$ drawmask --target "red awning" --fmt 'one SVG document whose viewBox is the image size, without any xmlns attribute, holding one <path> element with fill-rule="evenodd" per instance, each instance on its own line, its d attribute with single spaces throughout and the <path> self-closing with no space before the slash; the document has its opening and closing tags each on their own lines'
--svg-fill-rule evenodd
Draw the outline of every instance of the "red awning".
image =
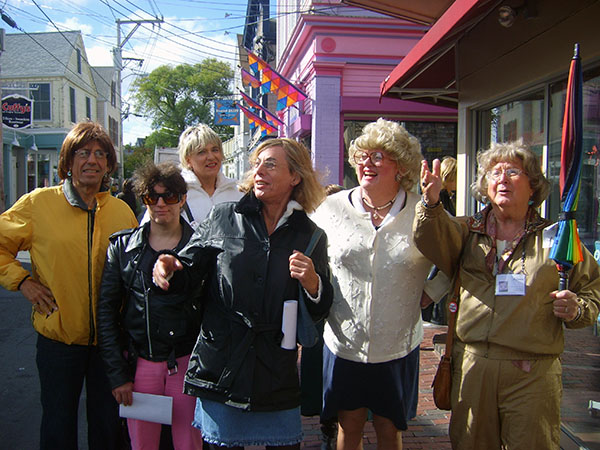
<svg viewBox="0 0 600 450">
<path fill-rule="evenodd" d="M 453 2 L 453 0 L 428 0 L 424 1 L 406 0 L 340 0 L 346 4 L 356 6 L 413 22 L 431 26 L 447 9 Z"/>
<path fill-rule="evenodd" d="M 423 101 L 446 106 L 458 107 L 458 90 L 456 72 L 456 55 L 455 48 L 458 41 L 467 31 L 473 27 L 493 8 L 498 4 L 498 0 L 456 0 L 381 84 L 380 89 L 381 96 L 394 96 L 409 100 Z"/>
</svg>

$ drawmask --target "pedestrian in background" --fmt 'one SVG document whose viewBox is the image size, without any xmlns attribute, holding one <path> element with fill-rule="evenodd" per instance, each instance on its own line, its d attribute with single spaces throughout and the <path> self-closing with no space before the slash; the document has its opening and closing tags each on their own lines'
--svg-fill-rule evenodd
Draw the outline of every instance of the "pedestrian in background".
<svg viewBox="0 0 600 450">
<path fill-rule="evenodd" d="M 38 335 L 36 360 L 41 388 L 42 419 L 40 434 L 40 449 L 77 450 L 77 416 L 82 386 L 86 387 L 88 442 L 90 450 L 115 449 L 119 446 L 120 421 L 117 404 L 113 397 L 97 346 L 96 308 L 102 272 L 110 235 L 117 231 L 135 226 L 137 222 L 129 207 L 123 202 L 111 196 L 108 183 L 117 163 L 115 150 L 107 132 L 97 123 L 83 122 L 75 125 L 65 138 L 59 155 L 58 174 L 62 181 L 59 186 L 37 189 L 23 196 L 7 211 L 0 216 L 0 284 L 8 290 L 20 290 L 32 306 L 32 323 Z M 27 272 L 16 259 L 18 251 L 30 251 L 33 273 Z"/>
<path fill-rule="evenodd" d="M 116 197 L 121 200 L 128 204 L 132 211 L 137 218 L 138 214 L 138 207 L 136 195 L 133 190 L 133 183 L 131 179 L 126 179 L 123 183 L 123 187 L 122 191 L 117 194 Z"/>
<path fill-rule="evenodd" d="M 452 379 L 450 437 L 454 449 L 560 449 L 560 406 L 562 391 L 560 356 L 564 347 L 564 328 L 580 328 L 592 325 L 598 315 L 600 303 L 600 268 L 590 253 L 583 246 L 583 261 L 574 266 L 569 275 L 569 290 L 557 290 L 559 277 L 555 262 L 549 258 L 550 246 L 546 244 L 551 222 L 541 217 L 537 210 L 549 193 L 550 186 L 541 169 L 539 156 L 521 142 L 495 144 L 478 155 L 477 179 L 472 188 L 475 198 L 487 206 L 470 218 L 455 219 L 445 212 L 440 201 L 441 180 L 439 160 L 433 160 L 432 171 L 423 160 L 421 174 L 423 197 L 417 208 L 414 237 L 418 248 L 451 278 L 457 277 L 461 286 L 452 357 Z"/>
<path fill-rule="evenodd" d="M 364 127 L 362 134 L 350 144 L 349 161 L 356 170 L 360 186 L 328 196 L 311 218 L 326 231 L 329 239 L 329 260 L 333 277 L 334 301 L 325 325 L 323 375 L 324 392 L 322 420 L 339 417 L 337 448 L 347 450 L 361 449 L 364 425 L 371 409 L 379 448 L 397 449 L 402 447 L 402 430 L 407 430 L 407 421 L 415 416 L 418 396 L 419 346 L 423 336 L 420 308 L 420 300 L 431 264 L 417 249 L 412 240 L 412 226 L 415 206 L 420 198 L 410 191 L 418 180 L 421 155 L 419 142 L 398 123 L 381 119 Z"/>
<path fill-rule="evenodd" d="M 112 236 L 103 274 L 98 310 L 98 330 L 100 350 L 105 363 L 113 394 L 118 403 L 127 406 L 132 404 L 132 392 L 137 392 L 169 396 L 173 398 L 172 421 L 172 439 L 175 450 L 191 450 L 201 448 L 201 433 L 192 426 L 196 398 L 183 394 L 183 381 L 189 358 L 199 332 L 200 316 L 200 292 L 194 291 L 171 295 L 157 295 L 147 288 L 152 285 L 151 270 L 159 252 L 164 250 L 179 251 L 187 244 L 193 232 L 192 228 L 180 215 L 186 196 L 187 188 L 179 168 L 169 162 L 155 166 L 152 162 L 134 172 L 135 190 L 145 204 L 151 220 L 140 227 L 119 232 Z M 161 435 L 161 424 L 132 419 L 127 420 L 132 449 L 158 449 Z"/>
</svg>

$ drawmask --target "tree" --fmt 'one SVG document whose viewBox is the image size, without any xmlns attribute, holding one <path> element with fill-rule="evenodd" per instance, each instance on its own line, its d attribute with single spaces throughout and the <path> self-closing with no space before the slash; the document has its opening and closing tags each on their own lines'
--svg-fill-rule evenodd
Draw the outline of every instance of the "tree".
<svg viewBox="0 0 600 450">
<path fill-rule="evenodd" d="M 233 78 L 233 72 L 229 64 L 217 60 L 210 57 L 195 65 L 185 64 L 172 67 L 165 65 L 158 67 L 145 77 L 139 78 L 133 83 L 135 111 L 152 118 L 152 127 L 159 132 L 154 131 L 152 141 L 162 146 L 173 147 L 177 145 L 179 135 L 188 126 L 204 123 L 212 126 L 212 101 L 216 98 L 221 98 L 232 94 L 230 88 Z M 230 138 L 233 132 L 231 127 L 219 126 L 213 126 L 216 132 L 224 139 Z"/>
<path fill-rule="evenodd" d="M 145 147 L 136 147 L 129 145 L 125 145 L 124 168 L 124 178 L 130 178 L 135 170 L 148 162 L 153 161 L 154 157 L 154 151 L 153 147 L 143 146 Z"/>
</svg>

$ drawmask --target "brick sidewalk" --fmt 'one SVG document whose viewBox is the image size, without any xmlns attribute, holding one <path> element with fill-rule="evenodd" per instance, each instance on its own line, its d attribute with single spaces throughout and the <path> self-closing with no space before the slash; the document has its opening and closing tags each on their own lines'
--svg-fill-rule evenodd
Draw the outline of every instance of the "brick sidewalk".
<svg viewBox="0 0 600 450">
<path fill-rule="evenodd" d="M 408 430 L 403 433 L 403 450 L 429 449 L 433 450 L 444 449 L 451 449 L 448 435 L 449 411 L 441 411 L 434 406 L 431 385 L 440 357 L 434 350 L 432 339 L 435 334 L 445 333 L 446 327 L 440 326 L 428 326 L 424 327 L 424 339 L 421 345 L 419 385 L 419 396 L 417 412 L 417 417 L 409 422 Z M 320 431 L 318 417 L 303 417 L 302 422 L 305 436 L 301 447 L 308 449 L 320 449 Z M 368 422 L 365 427 L 364 434 L 364 450 L 376 450 L 376 436 L 372 423 Z"/>
</svg>

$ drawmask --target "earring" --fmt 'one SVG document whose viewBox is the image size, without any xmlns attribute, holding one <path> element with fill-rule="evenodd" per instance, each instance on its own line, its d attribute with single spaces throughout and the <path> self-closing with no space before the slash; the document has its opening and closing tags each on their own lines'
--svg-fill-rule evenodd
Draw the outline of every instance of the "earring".
<svg viewBox="0 0 600 450">
<path fill-rule="evenodd" d="M 534 203 L 532 199 L 531 198 L 528 202 L 529 207 L 530 206 L 534 204 L 532 203 Z"/>
<path fill-rule="evenodd" d="M 402 178 L 401 174 L 399 173 L 397 173 L 395 177 L 395 181 L 398 182 L 400 182 Z"/>
<path fill-rule="evenodd" d="M 109 172 L 106 172 L 104 176 L 103 177 L 104 181 L 107 182 L 110 180 L 110 176 Z"/>
<path fill-rule="evenodd" d="M 72 173 L 70 169 L 69 170 L 67 173 L 67 176 L 70 177 L 72 176 Z"/>
</svg>

